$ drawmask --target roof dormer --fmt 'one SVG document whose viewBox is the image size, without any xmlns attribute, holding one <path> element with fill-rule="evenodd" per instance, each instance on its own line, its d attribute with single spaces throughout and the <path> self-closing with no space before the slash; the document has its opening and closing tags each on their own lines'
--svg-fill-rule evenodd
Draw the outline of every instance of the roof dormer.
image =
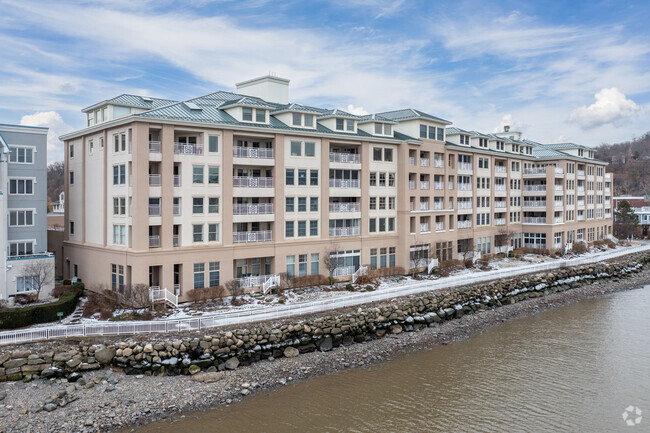
<svg viewBox="0 0 650 433">
<path fill-rule="evenodd" d="M 270 124 L 270 110 L 276 107 L 258 98 L 248 97 L 243 97 L 241 98 L 223 103 L 219 108 L 225 111 L 239 122 L 255 124 Z"/>
<path fill-rule="evenodd" d="M 381 137 L 393 137 L 393 126 L 399 123 L 376 114 L 371 115 L 363 116 L 358 122 L 358 128 L 369 134 Z"/>
<path fill-rule="evenodd" d="M 320 114 L 317 119 L 322 125 L 330 129 L 338 132 L 356 134 L 357 132 L 357 123 L 360 117 L 335 108 L 334 110 L 328 110 Z"/>
<path fill-rule="evenodd" d="M 271 115 L 285 124 L 295 128 L 310 129 L 316 129 L 317 125 L 316 118 L 323 112 L 317 109 L 297 104 L 290 104 L 271 111 Z"/>
</svg>

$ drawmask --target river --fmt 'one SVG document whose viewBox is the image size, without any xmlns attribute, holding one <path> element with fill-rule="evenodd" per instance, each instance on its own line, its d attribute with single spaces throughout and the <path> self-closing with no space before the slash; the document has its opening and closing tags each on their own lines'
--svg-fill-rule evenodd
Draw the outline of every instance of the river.
<svg viewBox="0 0 650 433">
<path fill-rule="evenodd" d="M 650 431 L 650 286 L 641 289 L 618 293 L 609 297 L 589 300 L 501 324 L 463 341 L 410 354 L 370 368 L 359 368 L 290 385 L 279 390 L 245 398 L 243 402 L 205 412 L 193 413 L 172 422 L 159 422 L 137 429 L 137 433 L 290 432 L 583 432 Z M 627 418 L 639 424 L 628 426 L 621 415 L 629 405 L 643 409 L 643 419 L 632 413 Z"/>
</svg>

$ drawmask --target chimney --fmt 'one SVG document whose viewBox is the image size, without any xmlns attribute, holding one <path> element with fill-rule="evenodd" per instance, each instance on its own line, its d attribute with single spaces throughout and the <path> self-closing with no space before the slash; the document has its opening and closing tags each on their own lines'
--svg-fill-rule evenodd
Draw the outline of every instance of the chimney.
<svg viewBox="0 0 650 433">
<path fill-rule="evenodd" d="M 509 132 L 510 130 L 510 125 L 505 125 L 504 128 L 504 132 Z"/>
<path fill-rule="evenodd" d="M 288 104 L 289 100 L 289 84 L 290 80 L 270 75 L 261 77 L 237 83 L 236 84 L 237 93 L 244 95 L 257 97 L 269 102 L 281 104 Z"/>
</svg>

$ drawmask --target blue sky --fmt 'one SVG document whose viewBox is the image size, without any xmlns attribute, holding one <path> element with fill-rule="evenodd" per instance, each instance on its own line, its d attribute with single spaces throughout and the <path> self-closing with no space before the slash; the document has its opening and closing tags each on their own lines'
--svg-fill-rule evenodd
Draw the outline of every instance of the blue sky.
<svg viewBox="0 0 650 433">
<path fill-rule="evenodd" d="M 271 72 L 291 80 L 290 100 L 318 106 L 341 108 L 359 113 L 414 107 L 449 120 L 460 128 L 491 132 L 507 124 L 524 132 L 524 137 L 543 142 L 571 141 L 588 145 L 629 140 L 650 131 L 650 32 L 647 24 L 650 2 L 478 1 L 331 0 L 271 1 L 190 0 L 186 2 L 117 0 L 56 1 L 0 0 L 0 123 L 20 123 L 50 127 L 49 161 L 62 159 L 61 145 L 55 137 L 85 125 L 79 109 L 126 92 L 182 100 L 216 90 L 234 90 L 234 83 Z"/>
</svg>

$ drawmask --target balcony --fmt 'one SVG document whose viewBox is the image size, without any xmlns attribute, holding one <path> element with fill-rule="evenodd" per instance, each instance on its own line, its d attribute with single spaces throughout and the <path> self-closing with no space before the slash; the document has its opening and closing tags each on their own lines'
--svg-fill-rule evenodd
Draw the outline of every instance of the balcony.
<svg viewBox="0 0 650 433">
<path fill-rule="evenodd" d="M 180 187 L 181 185 L 181 176 L 179 175 L 173 175 L 173 186 L 176 187 Z"/>
<path fill-rule="evenodd" d="M 420 204 L 420 210 L 429 210 L 429 202 L 423 201 L 421 201 Z"/>
<path fill-rule="evenodd" d="M 270 177 L 259 177 L 237 176 L 233 176 L 233 187 L 261 188 L 274 188 L 274 178 Z"/>
<path fill-rule="evenodd" d="M 507 204 L 505 201 L 495 201 L 494 203 L 494 207 L 497 208 L 506 208 Z"/>
<path fill-rule="evenodd" d="M 179 143 L 174 143 L 174 154 L 191 155 L 203 155 L 203 144 Z"/>
<path fill-rule="evenodd" d="M 529 192 L 546 192 L 546 185 L 524 185 L 524 191 Z"/>
<path fill-rule="evenodd" d="M 470 183 L 459 183 L 458 186 L 458 190 L 463 191 L 472 191 L 472 184 Z"/>
<path fill-rule="evenodd" d="M 457 204 L 457 208 L 460 209 L 472 209 L 472 205 L 471 201 L 458 201 Z"/>
<path fill-rule="evenodd" d="M 274 150 L 271 148 L 259 148 L 249 147 L 237 146 L 233 148 L 233 157 L 238 158 L 263 159 L 274 159 Z"/>
<path fill-rule="evenodd" d="M 329 203 L 329 212 L 340 212 L 347 213 L 356 212 L 360 212 L 360 202 L 347 202 L 343 203 Z"/>
<path fill-rule="evenodd" d="M 265 230 L 263 231 L 235 232 L 233 234 L 233 243 L 242 243 L 263 242 L 272 241 L 272 230 Z"/>
<path fill-rule="evenodd" d="M 421 233 L 425 233 L 429 232 L 429 224 L 427 223 L 420 223 L 420 231 Z"/>
<path fill-rule="evenodd" d="M 444 168 L 444 160 L 440 159 L 434 159 L 434 168 Z"/>
<path fill-rule="evenodd" d="M 335 228 L 329 227 L 329 237 L 342 237 L 357 236 L 361 233 L 359 227 L 333 227 Z"/>
<path fill-rule="evenodd" d="M 535 200 L 529 201 L 531 200 L 527 201 L 523 201 L 523 207 L 526 208 L 537 208 L 546 207 L 546 201 L 544 200 Z"/>
<path fill-rule="evenodd" d="M 564 174 L 564 172 L 563 168 L 557 167 L 555 169 L 555 174 L 556 176 L 560 176 Z"/>
<path fill-rule="evenodd" d="M 409 157 L 409 165 L 411 166 L 415 166 L 415 158 L 413 157 Z"/>
<path fill-rule="evenodd" d="M 409 181 L 409 190 L 415 190 L 415 181 Z"/>
<path fill-rule="evenodd" d="M 563 208 L 563 201 L 559 200 L 560 201 L 554 201 L 554 207 L 557 208 Z"/>
<path fill-rule="evenodd" d="M 458 170 L 471 171 L 472 171 L 472 164 L 468 162 L 459 162 L 458 165 Z"/>
<path fill-rule="evenodd" d="M 457 221 L 457 225 L 458 229 L 464 229 L 471 228 L 472 226 L 472 221 L 470 220 L 463 220 L 461 221 Z"/>
<path fill-rule="evenodd" d="M 609 188 L 605 188 L 605 194 L 611 194 L 611 189 Z"/>
<path fill-rule="evenodd" d="M 442 201 L 434 201 L 433 205 L 433 209 L 436 210 L 443 210 L 443 205 Z"/>
<path fill-rule="evenodd" d="M 435 226 L 436 231 L 444 231 L 444 223 L 442 222 L 437 222 L 436 221 Z"/>
<path fill-rule="evenodd" d="M 420 161 L 420 166 L 423 167 L 429 167 L 430 165 L 430 159 L 426 158 L 421 158 Z"/>
<path fill-rule="evenodd" d="M 173 247 L 179 247 L 180 245 L 180 235 L 176 234 L 174 235 L 173 236 Z"/>
<path fill-rule="evenodd" d="M 561 216 L 558 216 L 554 217 L 554 220 L 555 224 L 559 224 L 563 223 L 563 218 Z"/>
<path fill-rule="evenodd" d="M 150 204 L 149 207 L 149 216 L 160 216 L 161 214 L 161 208 L 160 204 Z"/>
<path fill-rule="evenodd" d="M 444 188 L 444 182 L 434 182 L 434 189 L 437 190 L 443 190 Z"/>
<path fill-rule="evenodd" d="M 504 184 L 495 184 L 494 187 L 495 191 L 506 191 L 506 185 Z"/>
<path fill-rule="evenodd" d="M 329 186 L 332 188 L 340 188 L 349 189 L 360 188 L 360 183 L 359 179 L 329 179 Z"/>
<path fill-rule="evenodd" d="M 578 200 L 577 203 L 578 206 L 583 206 L 585 205 L 585 201 L 583 200 Z"/>
<path fill-rule="evenodd" d="M 161 185 L 161 175 L 159 174 L 149 174 L 149 186 L 154 187 L 160 187 Z"/>
<path fill-rule="evenodd" d="M 161 142 L 159 141 L 149 141 L 149 152 L 152 153 L 161 153 Z"/>
<path fill-rule="evenodd" d="M 554 191 L 557 193 L 563 193 L 563 186 L 561 185 L 554 185 Z"/>
<path fill-rule="evenodd" d="M 181 216 L 181 205 L 179 204 L 173 204 L 173 216 Z"/>
<path fill-rule="evenodd" d="M 606 212 L 605 214 L 605 218 L 611 218 L 612 216 L 611 212 Z"/>
<path fill-rule="evenodd" d="M 495 218 L 494 221 L 494 225 L 497 226 L 505 225 L 506 223 L 506 222 L 505 218 Z"/>
<path fill-rule="evenodd" d="M 609 173 L 605 173 L 605 180 L 611 180 L 611 174 Z"/>
<path fill-rule="evenodd" d="M 507 167 L 505 166 L 501 166 L 497 165 L 493 168 L 495 168 L 495 173 L 498 174 L 507 174 Z"/>
<path fill-rule="evenodd" d="M 335 268 L 332 274 L 333 277 L 346 276 L 354 274 L 355 270 L 355 266 L 347 266 L 345 267 L 339 267 Z"/>
<path fill-rule="evenodd" d="M 584 186 L 578 186 L 577 188 L 577 192 L 580 193 L 584 193 L 585 191 L 585 190 Z"/>
<path fill-rule="evenodd" d="M 577 215 L 576 220 L 579 221 L 584 221 L 585 219 L 584 213 L 583 215 Z"/>
<path fill-rule="evenodd" d="M 420 189 L 423 190 L 428 190 L 430 185 L 429 181 L 420 181 Z"/>
<path fill-rule="evenodd" d="M 546 173 L 546 167 L 527 167 L 529 168 L 524 168 L 524 175 L 545 175 Z"/>
<path fill-rule="evenodd" d="M 546 218 L 544 217 L 524 217 L 523 219 L 523 223 L 526 224 L 546 224 Z"/>
<path fill-rule="evenodd" d="M 257 203 L 253 204 L 233 204 L 233 215 L 257 215 L 274 214 L 274 207 L 273 203 Z"/>
<path fill-rule="evenodd" d="M 160 248 L 160 235 L 151 235 L 153 236 L 149 236 L 149 248 Z"/>
<path fill-rule="evenodd" d="M 273 275 L 259 275 L 257 276 L 249 276 L 235 279 L 239 282 L 241 288 L 249 288 L 260 287 L 269 279 L 273 277 Z"/>
<path fill-rule="evenodd" d="M 584 177 L 585 175 L 585 171 L 583 170 L 577 170 L 577 176 L 580 177 Z"/>
</svg>

